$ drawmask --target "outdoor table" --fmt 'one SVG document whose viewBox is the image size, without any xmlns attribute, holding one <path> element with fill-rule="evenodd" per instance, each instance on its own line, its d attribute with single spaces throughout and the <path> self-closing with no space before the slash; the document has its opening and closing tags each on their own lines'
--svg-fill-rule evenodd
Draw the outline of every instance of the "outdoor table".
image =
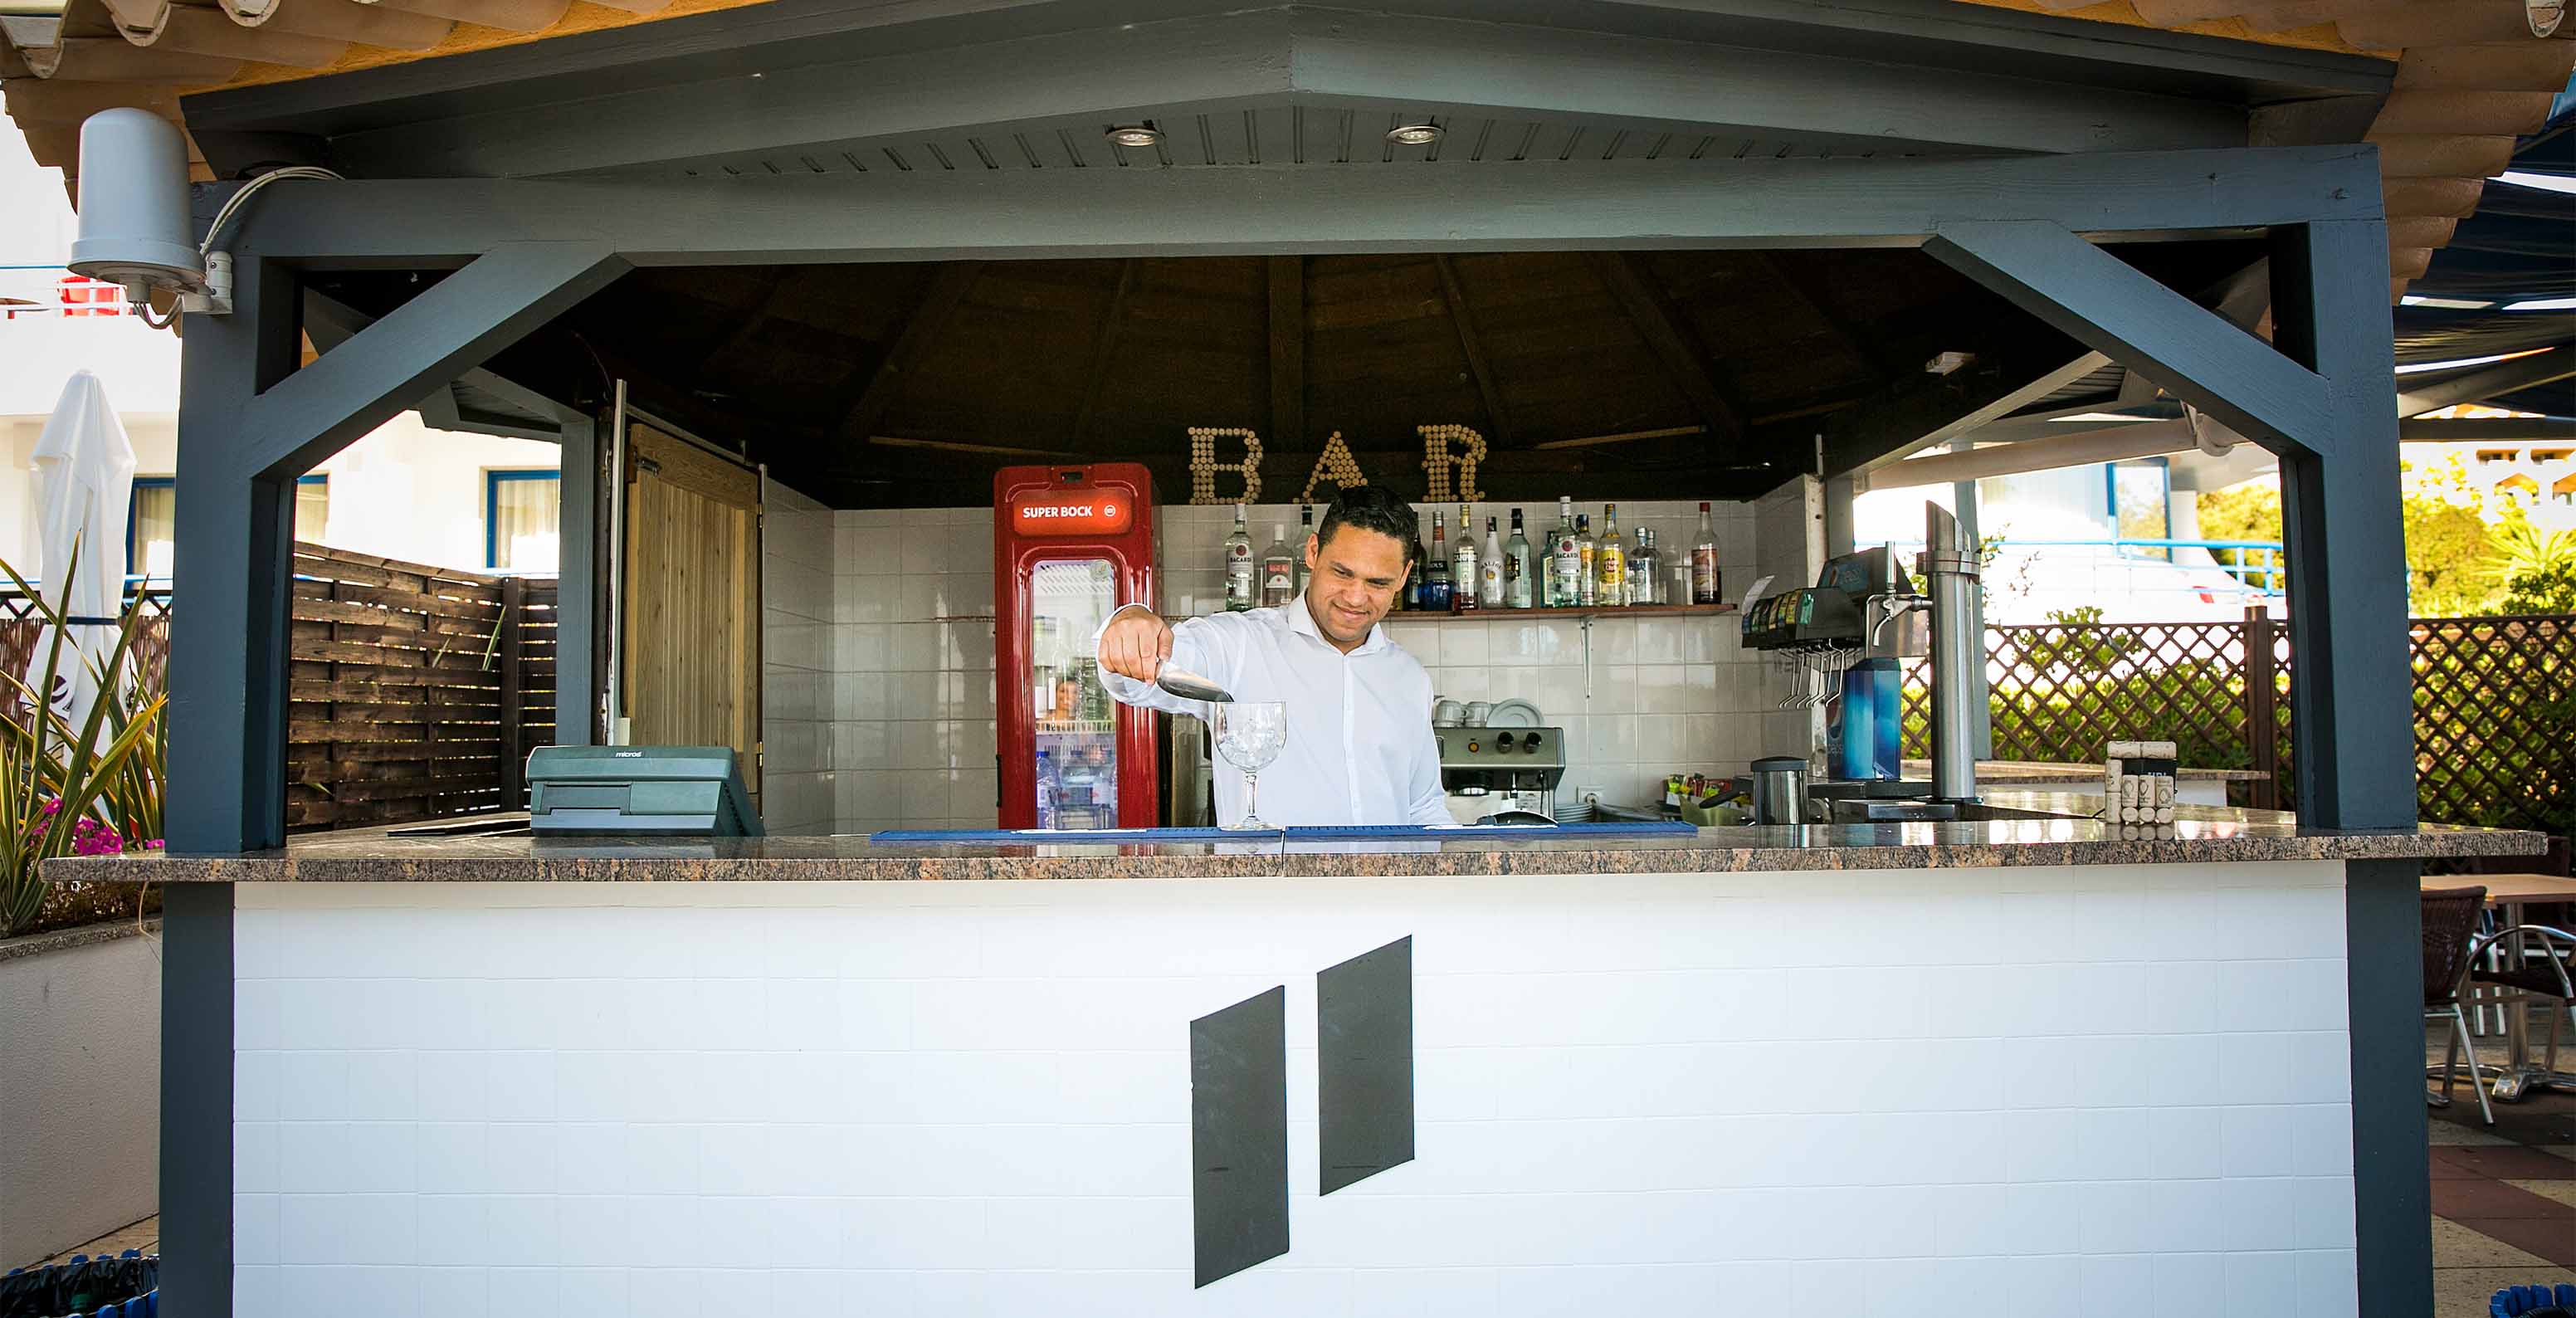
<svg viewBox="0 0 2576 1318">
<path fill-rule="evenodd" d="M 2493 1001 L 2504 1008 L 2509 1059 L 2490 1088 L 2494 1101 L 2517 1101 L 2532 1088 L 2576 1090 L 2576 1073 L 2552 1070 L 2533 1063 L 2529 1053 L 2528 992 L 2503 986 L 2487 985 Z M 2421 883 L 2424 890 L 2453 889 L 2476 884 L 2486 887 L 2486 902 L 2501 913 L 2501 927 L 2510 928 L 2524 923 L 2523 911 L 2526 903 L 2576 902 L 2576 878 L 2539 874 L 2423 876 Z M 2522 954 L 2518 945 L 2505 951 L 2520 969 Z"/>
</svg>

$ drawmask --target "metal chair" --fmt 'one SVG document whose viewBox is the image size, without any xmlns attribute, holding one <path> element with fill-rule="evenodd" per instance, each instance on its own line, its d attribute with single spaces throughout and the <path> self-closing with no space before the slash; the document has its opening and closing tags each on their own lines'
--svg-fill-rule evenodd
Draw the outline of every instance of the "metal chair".
<svg viewBox="0 0 2576 1318">
<path fill-rule="evenodd" d="M 2473 943 L 2486 892 L 2483 885 L 2463 888 L 2425 891 L 2422 895 L 2422 972 L 2426 1020 L 2447 1017 L 2451 1026 L 2441 1076 L 2443 1083 L 2438 1098 L 2428 1092 L 2427 1101 L 2434 1107 L 2448 1107 L 2452 1101 L 2458 1058 L 2463 1048 L 2467 1051 L 2471 1089 L 2478 1095 L 2482 1118 L 2491 1126 L 2494 1119 L 2486 1090 L 2479 1087 L 2476 1054 L 2459 998 L 2473 964 Z"/>
<path fill-rule="evenodd" d="M 2520 1022 L 2527 1025 L 2530 997 L 2557 998 L 2560 1006 L 2549 1012 L 2549 1033 L 2541 1072 L 2556 1072 L 2561 1020 L 2576 1020 L 2576 980 L 2571 980 L 2570 964 L 2576 961 L 2576 935 L 2552 926 L 2526 923 L 2503 929 L 2476 941 L 2470 949 L 2468 982 L 2507 991 L 2498 1004 L 2503 1011 L 2525 1013 Z M 2506 1089 L 2512 1090 L 2521 1083 L 2519 1078 Z"/>
</svg>

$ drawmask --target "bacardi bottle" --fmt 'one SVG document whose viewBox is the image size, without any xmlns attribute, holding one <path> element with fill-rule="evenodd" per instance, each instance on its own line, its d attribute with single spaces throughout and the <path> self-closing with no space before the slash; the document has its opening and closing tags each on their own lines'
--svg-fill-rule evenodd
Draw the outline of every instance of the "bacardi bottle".
<svg viewBox="0 0 2576 1318">
<path fill-rule="evenodd" d="M 1699 508 L 1700 517 L 1697 534 L 1691 553 L 1692 585 L 1692 603 L 1705 605 L 1719 603 L 1722 589 L 1718 563 L 1718 553 L 1709 504 L 1703 501 Z"/>
<path fill-rule="evenodd" d="M 1227 611 L 1244 611 L 1255 607 L 1258 599 L 1257 569 L 1246 525 L 1246 509 L 1241 503 L 1235 507 L 1234 528 L 1225 542 L 1226 606 Z"/>
<path fill-rule="evenodd" d="M 1576 527 L 1570 497 L 1560 496 L 1560 521 L 1551 533 L 1548 553 L 1547 600 L 1548 607 L 1573 607 L 1579 603 L 1581 564 L 1576 539 Z"/>
<path fill-rule="evenodd" d="M 1533 568 L 1531 545 L 1524 532 L 1522 511 L 1516 507 L 1511 514 L 1510 536 L 1503 546 L 1505 565 L 1505 603 L 1508 608 L 1525 609 L 1533 607 L 1536 574 Z"/>
<path fill-rule="evenodd" d="M 1295 558 L 1285 541 L 1285 524 L 1274 524 L 1274 542 L 1263 553 L 1260 569 L 1260 601 L 1263 608 L 1289 604 L 1296 596 Z"/>
<path fill-rule="evenodd" d="M 1479 605 L 1484 608 L 1504 608 L 1506 596 L 1506 572 L 1503 548 L 1496 517 L 1488 516 L 1483 547 L 1479 556 Z"/>
<path fill-rule="evenodd" d="M 1477 608 L 1480 583 L 1478 554 L 1476 550 L 1468 506 L 1463 504 L 1460 508 L 1461 530 L 1459 540 L 1453 552 L 1451 568 L 1453 610 L 1471 611 Z"/>
<path fill-rule="evenodd" d="M 1598 580 L 1594 565 L 1598 555 L 1598 545 L 1591 532 L 1588 514 L 1578 514 L 1576 518 L 1576 538 L 1578 574 L 1576 603 L 1581 607 L 1594 607 L 1598 605 Z"/>
<path fill-rule="evenodd" d="M 1605 504 L 1604 523 L 1595 556 L 1594 570 L 1597 580 L 1595 593 L 1600 607 L 1623 607 L 1628 603 L 1627 594 L 1626 553 L 1617 528 L 1615 503 Z"/>
</svg>

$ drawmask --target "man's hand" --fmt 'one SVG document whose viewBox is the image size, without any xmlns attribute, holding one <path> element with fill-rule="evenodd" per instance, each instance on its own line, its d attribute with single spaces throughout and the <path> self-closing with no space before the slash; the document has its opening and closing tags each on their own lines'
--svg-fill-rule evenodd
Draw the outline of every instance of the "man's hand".
<svg viewBox="0 0 2576 1318">
<path fill-rule="evenodd" d="M 1151 610 L 1131 607 L 1114 618 L 1101 634 L 1097 657 L 1108 671 L 1146 683 L 1153 682 L 1172 651 L 1173 629 Z"/>
</svg>

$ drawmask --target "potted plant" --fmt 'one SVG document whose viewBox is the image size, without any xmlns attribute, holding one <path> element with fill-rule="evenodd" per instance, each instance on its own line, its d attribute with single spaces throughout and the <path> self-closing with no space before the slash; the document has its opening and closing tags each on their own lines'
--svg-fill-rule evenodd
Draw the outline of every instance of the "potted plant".
<svg viewBox="0 0 2576 1318">
<path fill-rule="evenodd" d="M 156 852 L 167 763 L 161 720 L 166 698 L 136 659 L 141 610 L 129 610 L 107 655 L 93 657 L 66 642 L 67 611 L 0 562 L 31 606 L 16 626 L 42 628 L 30 672 L 0 671 L 0 1111 L 9 1112 L 18 1155 L 0 1162 L 0 1268 L 31 1263 L 154 1213 L 158 1133 L 160 960 L 140 884 L 46 884 L 40 870 L 47 857 Z M 73 673 L 86 673 L 98 693 L 77 723 L 55 698 Z"/>
</svg>

